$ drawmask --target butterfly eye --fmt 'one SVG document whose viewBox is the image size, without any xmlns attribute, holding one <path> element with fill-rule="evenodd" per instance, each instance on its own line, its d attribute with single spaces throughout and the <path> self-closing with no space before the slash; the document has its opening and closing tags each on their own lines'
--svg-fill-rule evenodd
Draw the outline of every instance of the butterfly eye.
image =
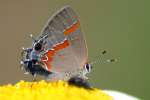
<svg viewBox="0 0 150 100">
<path fill-rule="evenodd" d="M 37 52 L 38 51 L 42 49 L 42 44 L 40 43 L 36 43 L 34 48 Z"/>
<path fill-rule="evenodd" d="M 92 71 L 91 70 L 92 66 L 91 65 L 87 63 L 86 65 L 85 63 L 85 68 L 88 73 Z"/>
</svg>

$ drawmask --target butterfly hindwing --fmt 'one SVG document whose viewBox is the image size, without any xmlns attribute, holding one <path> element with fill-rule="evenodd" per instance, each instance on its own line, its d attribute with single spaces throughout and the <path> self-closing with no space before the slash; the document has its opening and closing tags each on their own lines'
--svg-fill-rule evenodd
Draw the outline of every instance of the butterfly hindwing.
<svg viewBox="0 0 150 100">
<path fill-rule="evenodd" d="M 83 67 L 87 60 L 87 51 L 84 35 L 81 30 L 80 26 L 80 22 L 77 16 L 73 10 L 68 6 L 63 8 L 50 18 L 48 22 L 43 29 L 41 35 L 39 36 L 39 40 L 45 37 L 46 44 L 45 48 L 47 51 L 44 57 L 47 59 L 45 60 L 44 61 L 45 65 L 46 65 L 48 70 L 54 72 L 69 72 Z"/>
</svg>

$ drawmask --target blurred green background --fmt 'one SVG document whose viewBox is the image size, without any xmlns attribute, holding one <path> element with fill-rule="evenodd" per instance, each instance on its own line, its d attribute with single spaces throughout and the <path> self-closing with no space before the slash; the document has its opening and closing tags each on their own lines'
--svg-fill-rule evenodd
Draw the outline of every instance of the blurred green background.
<svg viewBox="0 0 150 100">
<path fill-rule="evenodd" d="M 103 50 L 107 50 L 109 53 L 102 57 L 103 59 L 112 58 L 117 58 L 119 62 L 113 63 L 98 63 L 94 65 L 93 71 L 89 77 L 91 82 L 94 87 L 98 87 L 104 89 L 119 90 L 144 99 L 145 100 L 150 99 L 149 91 L 150 89 L 150 66 L 149 55 L 150 47 L 149 42 L 150 44 L 150 22 L 149 1 L 143 0 L 0 0 L 0 64 L 1 62 L 0 71 L 0 84 L 14 83 L 22 79 L 27 80 L 31 80 L 31 76 L 23 74 L 19 67 L 19 58 L 22 46 L 27 47 L 31 45 L 31 41 L 28 34 L 32 33 L 36 36 L 38 35 L 46 22 L 51 15 L 55 12 L 61 8 L 66 5 L 70 5 L 78 14 L 81 22 L 82 29 L 86 35 L 89 53 L 89 59 L 99 54 Z"/>
</svg>

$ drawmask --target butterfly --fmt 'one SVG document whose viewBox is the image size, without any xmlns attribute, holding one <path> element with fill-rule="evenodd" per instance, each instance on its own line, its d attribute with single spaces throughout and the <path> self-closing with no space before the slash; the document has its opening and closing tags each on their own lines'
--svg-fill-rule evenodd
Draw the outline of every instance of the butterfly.
<svg viewBox="0 0 150 100">
<path fill-rule="evenodd" d="M 21 64 L 27 73 L 29 73 L 36 77 L 36 75 L 40 75 L 44 76 L 48 80 L 66 80 L 71 82 L 69 83 L 73 83 L 81 79 L 87 79 L 86 74 L 90 72 L 91 70 L 91 66 L 88 62 L 88 52 L 85 37 L 82 31 L 81 30 L 81 26 L 80 21 L 77 15 L 73 9 L 69 6 L 65 6 L 57 12 L 51 17 L 50 18 L 42 30 L 40 34 L 37 38 L 33 38 L 32 34 L 31 36 L 33 40 L 32 46 L 28 48 L 23 48 L 21 55 Z"/>
</svg>

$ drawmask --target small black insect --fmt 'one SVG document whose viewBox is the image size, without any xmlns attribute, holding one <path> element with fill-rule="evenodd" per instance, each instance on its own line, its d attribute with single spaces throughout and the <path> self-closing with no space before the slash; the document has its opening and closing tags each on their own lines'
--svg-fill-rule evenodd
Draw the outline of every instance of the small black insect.
<svg viewBox="0 0 150 100">
<path fill-rule="evenodd" d="M 73 77 L 69 79 L 68 82 L 70 85 L 74 85 L 80 87 L 82 87 L 86 89 L 92 89 L 91 85 L 89 84 L 88 80 L 78 77 Z"/>
</svg>

